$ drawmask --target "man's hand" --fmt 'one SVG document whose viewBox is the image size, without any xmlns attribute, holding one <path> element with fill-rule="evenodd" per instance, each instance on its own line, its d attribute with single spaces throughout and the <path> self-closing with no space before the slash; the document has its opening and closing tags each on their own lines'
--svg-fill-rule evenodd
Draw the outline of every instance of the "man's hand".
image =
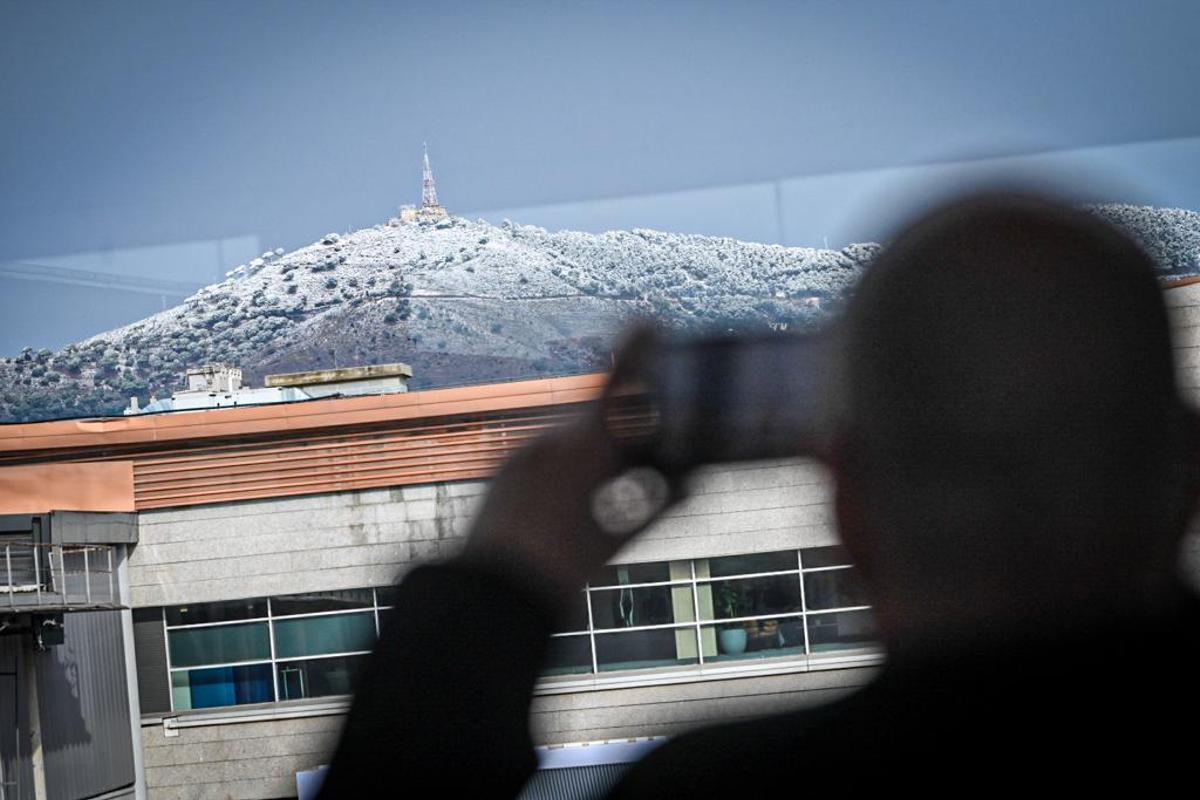
<svg viewBox="0 0 1200 800">
<path fill-rule="evenodd" d="M 647 328 L 636 331 L 621 349 L 615 367 L 600 401 L 591 405 L 581 417 L 542 436 L 511 459 L 495 477 L 470 534 L 462 556 L 463 560 L 517 580 L 556 611 L 568 607 L 588 580 L 626 541 L 649 525 L 674 499 L 661 476 L 645 467 L 632 468 L 605 423 L 606 401 L 627 388 L 651 348 L 653 335 Z"/>
</svg>

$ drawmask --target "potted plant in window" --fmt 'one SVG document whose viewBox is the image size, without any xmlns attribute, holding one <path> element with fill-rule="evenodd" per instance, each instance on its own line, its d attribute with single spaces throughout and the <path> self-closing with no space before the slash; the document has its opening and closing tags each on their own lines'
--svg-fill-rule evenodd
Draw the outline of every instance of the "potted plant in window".
<svg viewBox="0 0 1200 800">
<path fill-rule="evenodd" d="M 720 626 L 718 630 L 718 639 L 720 650 L 723 654 L 734 655 L 744 653 L 747 647 L 748 637 L 745 627 L 740 622 Z M 739 616 L 742 602 L 741 593 L 728 584 L 722 584 L 717 591 L 718 608 L 724 618 L 732 618 Z"/>
</svg>

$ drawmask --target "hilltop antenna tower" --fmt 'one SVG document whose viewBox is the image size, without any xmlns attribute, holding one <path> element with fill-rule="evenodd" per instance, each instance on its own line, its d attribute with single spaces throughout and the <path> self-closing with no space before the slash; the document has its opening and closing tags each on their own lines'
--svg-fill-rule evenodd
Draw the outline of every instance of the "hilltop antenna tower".
<svg viewBox="0 0 1200 800">
<path fill-rule="evenodd" d="M 420 208 L 405 204 L 399 208 L 399 216 L 390 220 L 388 224 L 399 224 L 405 222 L 428 223 L 436 223 L 446 219 L 449 215 L 445 208 L 440 205 L 437 195 L 435 182 L 429 158 L 427 145 L 423 144 L 422 175 L 422 202 Z"/>
<path fill-rule="evenodd" d="M 440 209 L 440 205 L 437 198 L 436 188 L 428 153 L 427 144 L 423 143 L 422 197 L 422 207 L 425 209 Z"/>
</svg>

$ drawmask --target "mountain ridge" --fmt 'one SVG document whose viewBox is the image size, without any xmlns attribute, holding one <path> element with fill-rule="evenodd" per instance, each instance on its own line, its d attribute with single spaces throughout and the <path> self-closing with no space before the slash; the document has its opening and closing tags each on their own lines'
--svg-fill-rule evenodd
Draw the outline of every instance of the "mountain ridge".
<svg viewBox="0 0 1200 800">
<path fill-rule="evenodd" d="M 835 313 L 866 264 L 882 249 L 877 243 L 854 244 L 834 250 L 751 243 L 727 238 L 639 229 L 594 234 L 448 217 L 439 221 L 391 222 L 340 235 L 330 234 L 292 252 L 272 251 L 231 271 L 224 282 L 207 286 L 173 308 L 54 351 L 25 349 L 16 358 L 0 359 L 0 421 L 24 421 L 54 417 L 118 414 L 132 395 L 167 394 L 181 387 L 185 369 L 213 362 L 235 363 L 255 383 L 270 373 L 403 360 L 414 367 L 413 389 L 605 369 L 614 334 L 632 317 L 653 317 L 675 328 L 807 326 Z M 1200 214 L 1184 210 L 1114 205 L 1087 209 L 1130 230 L 1155 254 L 1163 276 L 1200 273 Z"/>
</svg>

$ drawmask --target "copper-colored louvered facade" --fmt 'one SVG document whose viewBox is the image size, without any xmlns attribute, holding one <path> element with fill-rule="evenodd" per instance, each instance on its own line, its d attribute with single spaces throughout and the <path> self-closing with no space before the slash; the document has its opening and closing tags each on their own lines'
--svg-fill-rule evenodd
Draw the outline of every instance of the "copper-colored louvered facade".
<svg viewBox="0 0 1200 800">
<path fill-rule="evenodd" d="M 603 374 L 577 376 L 351 398 L 117 418 L 54 421 L 0 426 L 0 513 L 28 513 L 78 507 L 82 497 L 107 508 L 150 509 L 488 477 L 508 455 L 540 431 L 564 419 L 601 390 Z M 71 464 L 70 480 L 57 480 L 52 465 Z M 115 461 L 132 469 L 132 485 L 122 474 Z"/>
</svg>

